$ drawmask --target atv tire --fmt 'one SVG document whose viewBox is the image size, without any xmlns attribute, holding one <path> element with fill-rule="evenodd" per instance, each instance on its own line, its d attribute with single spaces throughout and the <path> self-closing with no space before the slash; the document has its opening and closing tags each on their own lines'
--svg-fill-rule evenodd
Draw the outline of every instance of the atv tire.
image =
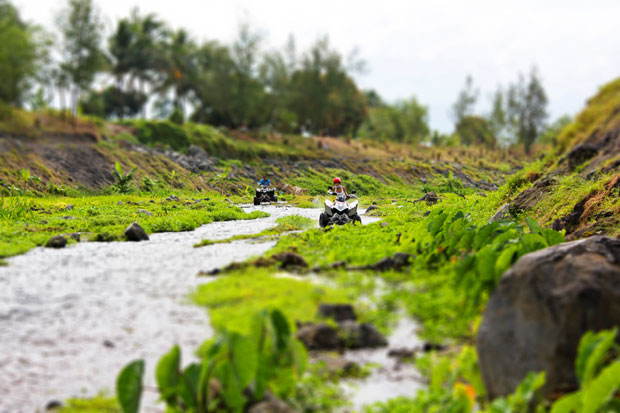
<svg viewBox="0 0 620 413">
<path fill-rule="evenodd" d="M 329 219 L 325 213 L 321 213 L 319 217 L 319 224 L 321 228 L 323 228 L 327 226 L 329 221 Z"/>
<path fill-rule="evenodd" d="M 354 223 L 358 222 L 356 223 L 362 224 L 362 222 L 361 218 L 357 213 L 356 215 L 352 217 L 352 222 Z"/>
<path fill-rule="evenodd" d="M 260 205 L 260 202 L 257 197 L 254 197 L 253 203 L 257 206 Z"/>
<path fill-rule="evenodd" d="M 278 202 L 278 200 L 277 196 L 274 195 L 273 198 L 273 202 L 276 203 Z"/>
</svg>

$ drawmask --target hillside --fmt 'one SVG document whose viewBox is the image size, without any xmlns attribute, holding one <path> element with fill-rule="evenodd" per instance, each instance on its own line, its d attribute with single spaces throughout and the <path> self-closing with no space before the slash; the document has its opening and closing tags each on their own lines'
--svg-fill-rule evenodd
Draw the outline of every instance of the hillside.
<svg viewBox="0 0 620 413">
<path fill-rule="evenodd" d="M 333 175 L 350 175 L 355 180 L 366 176 L 373 184 L 366 189 L 362 182 L 355 181 L 352 189 L 364 190 L 377 189 L 384 183 L 394 187 L 416 184 L 452 174 L 468 188 L 475 190 L 494 190 L 502 183 L 505 175 L 521 167 L 524 156 L 514 152 L 473 148 L 449 148 L 413 147 L 403 144 L 321 137 L 304 138 L 299 136 L 222 130 L 206 125 L 186 124 L 181 126 L 165 121 L 140 121 L 112 123 L 86 118 L 71 121 L 54 112 L 29 113 L 13 109 L 0 118 L 0 180 L 7 186 L 41 190 L 52 185 L 90 191 L 105 189 L 115 182 L 113 168 L 118 161 L 126 172 L 136 167 L 135 181 L 139 188 L 145 177 L 177 189 L 215 189 L 228 195 L 241 195 L 263 175 L 269 176 L 279 189 L 287 184 L 299 187 L 313 195 L 320 194 Z M 37 180 L 35 185 L 24 180 L 21 172 L 26 168 Z"/>
<path fill-rule="evenodd" d="M 620 79 L 617 79 L 600 88 L 599 92 L 587 102 L 586 107 L 578 114 L 573 122 L 563 129 L 557 140 L 558 146 L 555 152 L 530 165 L 509 180 L 510 192 L 504 201 L 509 202 L 512 215 L 518 218 L 522 215 L 535 217 L 539 224 L 566 231 L 567 239 L 577 239 L 596 234 L 607 234 L 615 236 L 620 235 L 620 200 L 618 196 L 620 188 Z"/>
</svg>

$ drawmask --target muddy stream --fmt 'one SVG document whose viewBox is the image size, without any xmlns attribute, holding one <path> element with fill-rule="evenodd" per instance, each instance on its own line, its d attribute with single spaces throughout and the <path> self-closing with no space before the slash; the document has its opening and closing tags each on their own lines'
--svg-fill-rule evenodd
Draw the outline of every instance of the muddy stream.
<svg viewBox="0 0 620 413">
<path fill-rule="evenodd" d="M 256 233 L 274 226 L 276 218 L 294 214 L 318 219 L 319 209 L 303 209 L 279 205 L 242 207 L 248 212 L 259 208 L 272 216 L 256 220 L 217 222 L 205 225 L 191 232 L 153 234 L 148 242 L 81 243 L 59 250 L 37 248 L 23 255 L 11 258 L 7 267 L 0 267 L 0 413 L 28 413 L 43 410 L 50 401 L 92 396 L 102 391 L 112 396 L 117 373 L 129 361 L 139 358 L 146 359 L 145 385 L 154 388 L 153 370 L 157 359 L 177 342 L 182 348 L 185 365 L 193 355 L 193 351 L 212 334 L 206 310 L 190 303 L 186 295 L 197 286 L 210 280 L 195 274 L 265 253 L 276 241 L 261 242 L 243 241 L 193 248 L 193 244 L 205 239 L 225 239 L 234 235 Z M 355 406 L 404 394 L 412 395 L 419 386 L 415 372 L 410 366 L 398 371 L 393 370 L 385 348 L 377 351 L 350 353 L 346 356 L 360 362 L 379 362 L 384 366 L 375 370 L 367 380 L 345 385 Z M 410 347 L 417 344 L 411 324 L 403 319 L 390 339 L 390 345 Z M 142 412 L 163 412 L 163 405 L 156 402 L 157 394 L 147 389 L 143 397 Z M 373 220 L 362 216 L 364 224 Z"/>
</svg>

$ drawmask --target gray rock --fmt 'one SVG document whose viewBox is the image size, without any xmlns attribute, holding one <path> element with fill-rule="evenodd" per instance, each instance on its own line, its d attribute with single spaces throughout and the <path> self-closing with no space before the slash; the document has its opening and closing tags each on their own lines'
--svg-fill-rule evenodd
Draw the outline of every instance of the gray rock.
<svg viewBox="0 0 620 413">
<path fill-rule="evenodd" d="M 340 337 L 343 342 L 344 347 L 353 349 L 366 348 L 374 348 L 386 346 L 388 343 L 384 336 L 371 324 L 367 323 L 363 323 L 359 324 L 352 321 L 345 321 L 340 323 L 339 322 L 340 332 Z"/>
<path fill-rule="evenodd" d="M 340 304 L 322 303 L 319 307 L 317 313 L 317 317 L 330 318 L 338 322 L 349 320 L 356 321 L 356 316 L 355 312 L 353 308 L 350 304 Z"/>
<path fill-rule="evenodd" d="M 512 392 L 528 372 L 546 371 L 546 383 L 542 394 L 560 392 L 578 387 L 574 364 L 579 341 L 582 335 L 590 330 L 596 331 L 620 326 L 620 240 L 601 236 L 595 236 L 587 239 L 566 243 L 525 255 L 504 275 L 487 305 L 477 338 L 477 348 L 482 375 L 490 398 L 504 396 Z"/>
<path fill-rule="evenodd" d="M 423 201 L 427 203 L 427 205 L 432 205 L 437 203 L 440 199 L 437 194 L 433 191 L 426 193 L 423 197 L 413 202 L 421 202 Z"/>
<path fill-rule="evenodd" d="M 340 348 L 340 341 L 338 333 L 336 329 L 324 323 L 317 324 L 311 323 L 303 325 L 298 329 L 297 337 L 309 350 L 332 350 Z"/>
<path fill-rule="evenodd" d="M 71 210 L 75 209 L 74 208 L 74 205 L 72 204 L 68 204 L 70 205 L 67 205 L 64 209 L 68 211 Z"/>
<path fill-rule="evenodd" d="M 142 241 L 149 240 L 148 236 L 144 230 L 137 222 L 134 222 L 128 226 L 124 233 L 125 237 L 130 241 Z"/>
<path fill-rule="evenodd" d="M 67 244 L 67 240 L 64 236 L 60 235 L 57 235 L 52 237 L 46 242 L 45 247 L 50 248 L 57 248 L 55 249 L 64 248 Z"/>
<path fill-rule="evenodd" d="M 511 206 L 509 203 L 505 203 L 507 204 L 502 205 L 495 214 L 490 218 L 488 222 L 490 223 L 501 220 L 507 219 L 511 217 L 510 210 Z"/>
<path fill-rule="evenodd" d="M 365 213 L 371 212 L 371 211 L 379 209 L 374 203 L 373 205 L 371 205 L 366 209 Z"/>
<path fill-rule="evenodd" d="M 152 216 L 154 215 L 150 212 L 146 210 L 142 209 L 138 209 L 137 212 L 140 213 L 144 214 L 148 216 Z"/>
<path fill-rule="evenodd" d="M 282 252 L 272 256 L 273 259 L 280 263 L 281 268 L 301 267 L 305 268 L 309 266 L 308 265 L 304 258 L 298 254 L 291 252 Z"/>
</svg>

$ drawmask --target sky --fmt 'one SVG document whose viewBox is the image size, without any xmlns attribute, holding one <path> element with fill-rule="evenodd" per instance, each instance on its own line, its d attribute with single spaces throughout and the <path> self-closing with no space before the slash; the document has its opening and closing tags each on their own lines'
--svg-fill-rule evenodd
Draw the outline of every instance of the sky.
<svg viewBox="0 0 620 413">
<path fill-rule="evenodd" d="M 119 18 L 127 16 L 132 8 L 138 7 L 142 13 L 154 12 L 175 28 L 186 28 L 199 40 L 218 40 L 231 43 L 241 22 L 248 22 L 264 35 L 264 49 L 284 46 L 289 34 L 294 34 L 299 49 L 304 49 L 324 33 L 329 35 L 331 44 L 345 55 L 356 47 L 367 64 L 367 72 L 354 75 L 359 87 L 376 89 L 384 99 L 391 102 L 415 96 L 428 107 L 431 128 L 447 133 L 454 129 L 448 113 L 468 74 L 481 92 L 475 112 L 483 115 L 490 110 L 490 95 L 497 87 L 516 81 L 519 73 L 528 73 L 533 65 L 537 66 L 549 99 L 550 121 L 564 114 L 575 115 L 599 87 L 620 75 L 620 35 L 618 28 L 620 0 L 573 1 L 445 0 L 407 1 L 385 0 L 308 0 L 95 0 L 104 17 L 109 35 Z M 55 18 L 67 0 L 13 0 L 25 19 L 55 31 Z"/>
</svg>

